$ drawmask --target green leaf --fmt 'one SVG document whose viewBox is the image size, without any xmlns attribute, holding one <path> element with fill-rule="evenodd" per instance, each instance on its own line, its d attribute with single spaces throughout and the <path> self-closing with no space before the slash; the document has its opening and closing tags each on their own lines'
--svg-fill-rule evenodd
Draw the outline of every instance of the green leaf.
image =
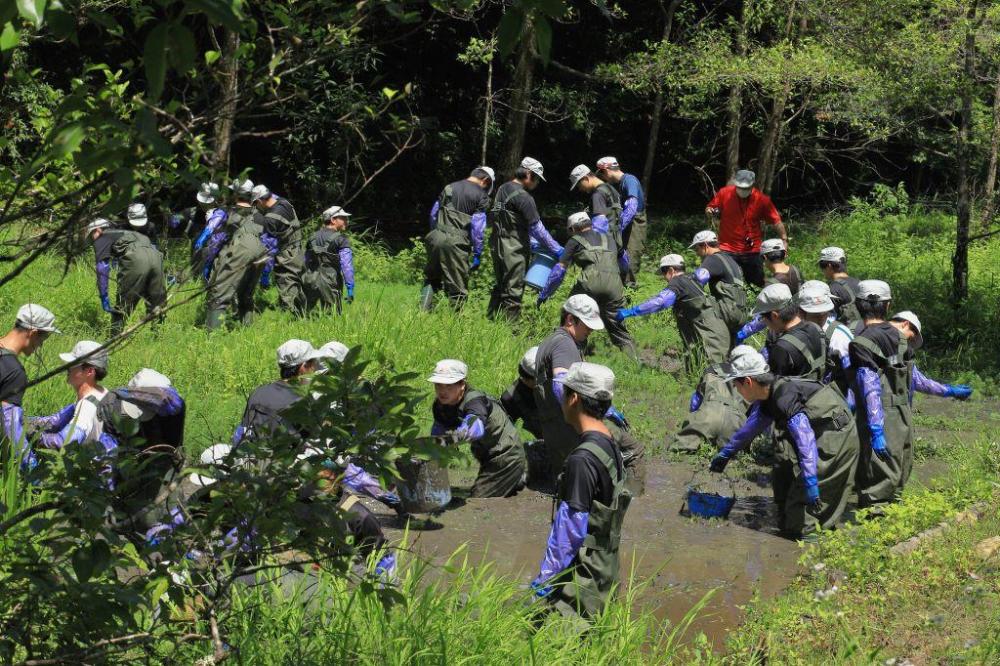
<svg viewBox="0 0 1000 666">
<path fill-rule="evenodd" d="M 537 0 L 538 7 L 548 16 L 554 19 L 562 18 L 565 15 L 568 8 L 567 3 L 562 0 Z"/>
<path fill-rule="evenodd" d="M 110 547 L 106 541 L 102 540 L 94 540 L 91 544 L 91 563 L 93 570 L 93 575 L 99 575 L 107 568 L 111 561 L 111 552 Z"/>
<path fill-rule="evenodd" d="M 8 51 L 17 45 L 19 41 L 19 32 L 14 28 L 13 23 L 9 22 L 4 25 L 2 33 L 0 33 L 0 51 Z"/>
<path fill-rule="evenodd" d="M 210 50 L 204 53 L 204 57 L 206 65 L 211 65 L 218 60 L 221 55 L 219 51 Z"/>
<path fill-rule="evenodd" d="M 189 70 L 194 64 L 196 55 L 194 34 L 186 27 L 179 24 L 172 24 L 169 32 L 170 40 L 169 51 L 170 59 L 177 71 L 183 72 Z"/>
<path fill-rule="evenodd" d="M 382 90 L 382 94 L 389 100 L 391 100 L 397 95 L 398 91 L 388 87 L 384 87 Z"/>
<path fill-rule="evenodd" d="M 167 46 L 169 34 L 169 23 L 161 23 L 153 28 L 146 39 L 144 50 L 144 63 L 147 81 L 147 95 L 150 100 L 154 101 L 158 99 L 162 93 L 166 74 L 167 56 Z"/>
<path fill-rule="evenodd" d="M 73 124 L 61 129 L 53 140 L 52 149 L 55 154 L 61 157 L 65 157 L 77 151 L 82 142 L 85 137 L 85 131 L 82 125 L 77 124 Z"/>
<path fill-rule="evenodd" d="M 71 561 L 73 569 L 78 581 L 82 583 L 86 582 L 92 577 L 94 569 L 90 548 L 80 547 L 75 550 L 71 557 Z"/>
<path fill-rule="evenodd" d="M 41 26 L 43 20 L 46 0 L 16 0 L 18 11 L 21 17 L 30 22 L 37 28 Z"/>
<path fill-rule="evenodd" d="M 241 30 L 241 21 L 243 17 L 241 12 L 242 6 L 242 0 L 188 0 L 184 3 L 186 11 L 203 12 L 212 23 L 222 25 L 230 30 L 237 31 Z"/>
<path fill-rule="evenodd" d="M 504 13 L 499 25 L 497 34 L 500 53 L 502 57 L 506 58 L 513 52 L 514 48 L 520 40 L 523 31 L 524 15 L 522 11 L 517 9 L 511 9 Z"/>
<path fill-rule="evenodd" d="M 551 25 L 548 19 L 542 16 L 537 16 L 534 22 L 535 44 L 539 56 L 544 63 L 548 63 L 551 55 L 552 35 L 552 30 Z"/>
</svg>

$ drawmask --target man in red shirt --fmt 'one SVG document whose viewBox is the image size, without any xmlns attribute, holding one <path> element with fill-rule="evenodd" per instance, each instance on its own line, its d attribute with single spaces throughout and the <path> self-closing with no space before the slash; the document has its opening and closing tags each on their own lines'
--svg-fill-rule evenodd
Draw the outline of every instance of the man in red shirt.
<svg viewBox="0 0 1000 666">
<path fill-rule="evenodd" d="M 780 237 L 788 248 L 787 234 L 778 212 L 769 197 L 754 187 L 755 173 L 748 170 L 740 170 L 735 174 L 732 184 L 719 189 L 706 208 L 706 213 L 714 227 L 716 217 L 720 217 L 719 232 L 720 250 L 731 255 L 741 267 L 746 280 L 759 287 L 764 287 L 763 261 L 760 253 L 763 225 L 766 223 L 775 227 Z"/>
</svg>

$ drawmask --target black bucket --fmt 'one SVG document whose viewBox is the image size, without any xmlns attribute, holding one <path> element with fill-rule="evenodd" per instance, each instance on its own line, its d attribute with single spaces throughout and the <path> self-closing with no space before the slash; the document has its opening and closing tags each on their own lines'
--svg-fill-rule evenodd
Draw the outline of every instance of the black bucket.
<svg viewBox="0 0 1000 666">
<path fill-rule="evenodd" d="M 448 470 L 434 461 L 410 460 L 398 460 L 396 464 L 401 477 L 398 488 L 403 510 L 408 513 L 430 513 L 443 510 L 452 500 Z"/>
</svg>

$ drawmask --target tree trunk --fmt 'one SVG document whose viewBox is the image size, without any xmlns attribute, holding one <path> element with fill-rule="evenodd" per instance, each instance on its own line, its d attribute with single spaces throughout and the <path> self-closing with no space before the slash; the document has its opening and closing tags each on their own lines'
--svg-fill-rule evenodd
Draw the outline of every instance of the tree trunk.
<svg viewBox="0 0 1000 666">
<path fill-rule="evenodd" d="M 642 186 L 648 203 L 650 194 L 650 182 L 656 155 L 664 103 L 664 93 L 662 87 L 658 86 L 653 102 L 651 113 L 651 123 L 642 175 Z M 659 6 L 664 18 L 664 25 L 662 41 L 667 42 L 670 38 L 673 18 L 681 0 L 671 0 L 669 6 L 664 7 L 664 0 L 659 0 Z"/>
<path fill-rule="evenodd" d="M 989 162 L 984 196 L 985 200 L 985 206 L 981 222 L 982 227 L 984 231 L 990 227 L 996 211 L 995 191 L 997 174 L 998 158 L 1000 154 L 1000 68 L 998 68 L 994 92 L 993 109 L 993 125 L 991 139 Z"/>
<path fill-rule="evenodd" d="M 740 167 L 740 142 L 742 107 L 742 83 L 738 80 L 730 89 L 727 102 L 726 111 L 728 133 L 726 157 L 726 183 L 730 180 Z M 746 15 L 741 3 L 741 16 L 740 31 L 737 37 L 737 51 L 740 57 L 745 57 L 747 49 L 746 43 L 747 39 L 747 30 Z"/>
<path fill-rule="evenodd" d="M 535 67 L 533 53 L 534 31 L 530 19 L 526 19 L 524 30 L 521 37 L 512 85 L 513 91 L 510 104 L 511 114 L 507 124 L 504 148 L 499 166 L 499 172 L 504 179 L 512 177 L 522 158 Z"/>
<path fill-rule="evenodd" d="M 953 302 L 957 304 L 965 300 L 968 294 L 968 251 L 971 214 L 970 183 L 970 151 L 969 140 L 972 117 L 973 98 L 975 82 L 975 60 L 976 18 L 978 7 L 978 0 L 973 0 L 968 8 L 964 52 L 963 81 L 961 96 L 961 110 L 956 149 L 958 181 L 956 236 L 956 246 L 953 258 Z"/>
<path fill-rule="evenodd" d="M 492 56 L 488 64 L 488 69 L 486 91 L 486 99 L 483 124 L 480 165 L 487 165 L 488 137 L 489 129 L 492 112 L 492 106 L 493 60 Z"/>
<path fill-rule="evenodd" d="M 224 38 L 223 51 L 219 60 L 220 99 L 221 99 L 214 128 L 214 137 L 213 168 L 217 174 L 227 174 L 229 168 L 230 150 L 238 99 L 239 67 L 237 51 L 240 43 L 239 32 L 226 30 Z"/>
<path fill-rule="evenodd" d="M 783 128 L 785 111 L 791 94 L 792 82 L 791 78 L 786 78 L 779 93 L 772 101 L 772 105 L 758 157 L 757 187 L 769 195 L 773 189 L 777 159 Z M 793 2 L 790 7 L 786 23 L 785 39 L 791 42 L 795 37 L 793 30 L 795 24 L 794 17 L 797 3 Z M 806 21 L 804 17 L 799 21 L 799 35 L 805 31 Z"/>
</svg>

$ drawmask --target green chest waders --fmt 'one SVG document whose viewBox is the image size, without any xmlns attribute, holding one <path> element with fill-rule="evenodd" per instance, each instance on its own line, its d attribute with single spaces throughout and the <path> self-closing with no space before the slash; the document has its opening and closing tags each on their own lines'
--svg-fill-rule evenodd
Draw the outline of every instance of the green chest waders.
<svg viewBox="0 0 1000 666">
<path fill-rule="evenodd" d="M 481 392 L 472 389 L 467 390 L 459 408 L 463 411 L 471 400 L 485 398 L 490 404 L 490 415 L 484 426 L 485 434 L 471 445 L 472 452 L 481 466 L 470 493 L 471 497 L 504 497 L 514 494 L 523 487 L 527 468 L 525 453 L 516 429 L 499 402 Z"/>
<path fill-rule="evenodd" d="M 454 208 L 452 188 L 450 184 L 445 187 L 438 211 L 435 227 L 424 239 L 427 250 L 427 264 L 425 275 L 429 284 L 444 291 L 453 305 L 460 305 L 467 299 L 472 249 L 471 238 L 471 216 Z"/>
<path fill-rule="evenodd" d="M 552 479 L 561 470 L 566 459 L 579 443 L 579 435 L 566 422 L 558 399 L 552 388 L 553 372 L 554 368 L 550 367 L 551 351 L 555 344 L 555 336 L 564 336 L 572 340 L 571 334 L 558 327 L 552 335 L 541 343 L 537 352 L 535 396 L 539 422 L 541 426 Z"/>
<path fill-rule="evenodd" d="M 621 272 L 618 263 L 618 247 L 609 234 L 598 234 L 599 243 L 593 243 L 585 236 L 581 234 L 574 236 L 581 249 L 574 256 L 574 261 L 581 269 L 581 274 L 572 291 L 573 295 L 583 293 L 591 296 L 599 305 L 601 318 L 612 342 L 632 356 L 637 358 L 637 351 L 624 323 L 615 318 L 617 311 L 625 307 L 624 291 Z"/>
<path fill-rule="evenodd" d="M 141 300 L 145 301 L 148 313 L 166 302 L 166 292 L 165 277 L 163 273 L 163 256 L 152 244 L 146 235 L 130 231 L 124 231 L 111 247 L 111 254 L 116 260 L 118 265 L 117 280 L 116 312 L 113 316 L 113 332 L 120 332 L 124 325 L 124 320 Z"/>
<path fill-rule="evenodd" d="M 861 445 L 861 456 L 858 468 L 858 483 L 859 505 L 865 507 L 886 503 L 896 499 L 908 480 L 913 464 L 913 445 L 912 412 L 909 397 L 913 364 L 912 360 L 907 358 L 908 342 L 904 335 L 900 335 L 896 354 L 887 358 L 873 341 L 860 335 L 853 341 L 871 352 L 880 368 L 881 402 L 884 415 L 884 433 L 890 459 L 885 461 L 873 454 L 871 447 L 871 437 L 867 422 L 866 410 L 862 406 L 865 399 L 862 394 L 856 397 L 859 407 L 857 411 L 858 429 Z"/>
<path fill-rule="evenodd" d="M 714 449 L 721 449 L 738 429 L 745 423 L 748 405 L 735 389 L 735 384 L 722 379 L 725 373 L 721 365 L 713 365 L 704 372 L 698 390 L 702 397 L 699 409 L 688 414 L 671 443 L 671 450 L 695 452 L 704 442 Z"/>
<path fill-rule="evenodd" d="M 339 314 L 342 308 L 343 279 L 340 268 L 339 253 L 330 249 L 343 245 L 339 242 L 343 235 L 337 231 L 332 237 L 317 234 L 309 241 L 306 256 L 305 272 L 303 276 L 303 286 L 307 303 L 309 308 L 319 305 L 328 308 L 335 308 Z"/>
<path fill-rule="evenodd" d="M 708 363 L 724 363 L 729 352 L 730 333 L 724 322 L 719 318 L 715 298 L 701 291 L 701 286 L 694 282 L 699 291 L 694 295 L 679 297 L 673 308 L 679 329 L 686 346 L 685 361 L 688 371 L 699 371 L 703 363 L 697 358 L 699 343 Z M 692 276 L 685 274 L 684 278 L 694 281 Z"/>
<path fill-rule="evenodd" d="M 602 193 L 608 200 L 610 209 L 606 214 L 609 227 L 609 232 L 614 240 L 617 248 L 625 247 L 622 242 L 622 236 L 620 226 L 622 207 L 620 194 L 617 189 L 607 183 L 602 183 L 597 187 L 597 191 Z M 595 215 L 592 203 L 588 207 L 587 212 L 592 219 Z"/>
<path fill-rule="evenodd" d="M 522 188 L 513 188 L 502 194 L 498 194 L 491 210 L 492 228 L 490 239 L 490 248 L 494 271 L 494 284 L 488 311 L 491 316 L 503 311 L 510 319 L 519 317 L 524 290 L 524 279 L 530 259 L 530 245 L 529 226 L 534 220 L 522 220 L 517 212 L 509 204 L 518 197 L 531 196 Z"/>
<path fill-rule="evenodd" d="M 264 215 L 268 222 L 268 228 L 272 229 L 278 242 L 278 249 L 273 270 L 276 287 L 279 293 L 279 300 L 283 309 L 294 312 L 301 311 L 305 304 L 303 284 L 304 263 L 301 225 L 296 215 L 291 220 L 275 212 L 269 212 Z"/>
<path fill-rule="evenodd" d="M 740 270 L 734 259 L 728 255 L 720 252 L 713 256 L 720 258 L 725 271 L 725 279 L 716 280 L 710 287 L 712 294 L 716 300 L 719 315 L 733 336 L 738 332 L 747 319 L 747 308 L 745 284 Z"/>
<path fill-rule="evenodd" d="M 209 328 L 215 328 L 220 322 L 220 315 L 235 299 L 240 317 L 246 319 L 253 306 L 253 294 L 267 259 L 267 251 L 260 239 L 264 229 L 251 208 L 237 206 L 232 208 L 226 222 L 231 237 L 219 254 L 208 286 Z"/>
<path fill-rule="evenodd" d="M 576 614 L 586 618 L 594 618 L 603 610 L 612 591 L 619 579 L 621 530 L 625 515 L 632 499 L 631 493 L 626 489 L 624 475 L 619 473 L 615 460 L 598 446 L 590 442 L 583 442 L 579 447 L 595 456 L 605 467 L 613 483 L 612 500 L 607 506 L 593 499 L 589 512 L 587 534 L 572 564 L 569 578 L 553 593 L 556 609 L 565 614 Z M 564 496 L 561 487 L 558 497 Z"/>
<path fill-rule="evenodd" d="M 801 379 L 822 382 L 827 369 L 827 347 L 825 335 L 820 337 L 823 342 L 820 354 L 814 354 L 806 343 L 800 337 L 789 332 L 782 335 L 779 340 L 789 344 L 800 353 L 806 362 L 806 371 L 797 377 Z M 807 322 L 807 325 L 816 325 Z"/>
</svg>

